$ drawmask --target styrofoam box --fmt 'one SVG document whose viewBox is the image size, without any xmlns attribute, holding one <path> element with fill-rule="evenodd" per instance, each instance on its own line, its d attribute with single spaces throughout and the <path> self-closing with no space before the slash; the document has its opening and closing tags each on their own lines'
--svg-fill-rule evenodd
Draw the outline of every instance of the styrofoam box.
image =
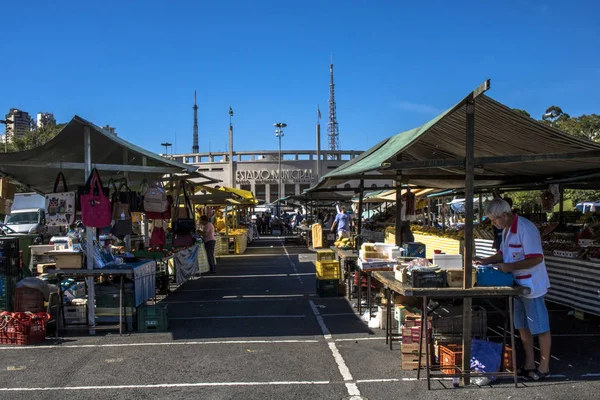
<svg viewBox="0 0 600 400">
<path fill-rule="evenodd" d="M 452 254 L 433 254 L 433 264 L 438 266 L 442 269 L 463 269 L 463 256 L 460 254 L 456 255 Z"/>
</svg>

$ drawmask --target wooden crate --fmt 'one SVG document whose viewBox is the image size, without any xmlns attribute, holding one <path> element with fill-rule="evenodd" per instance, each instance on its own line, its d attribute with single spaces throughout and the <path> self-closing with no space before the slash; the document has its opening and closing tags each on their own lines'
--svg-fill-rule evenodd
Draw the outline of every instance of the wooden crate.
<svg viewBox="0 0 600 400">
<path fill-rule="evenodd" d="M 463 287 L 463 282 L 464 273 L 463 269 L 457 270 L 448 269 L 450 270 L 446 270 L 448 286 L 451 287 Z M 476 281 L 476 269 L 472 268 L 472 284 L 475 285 Z"/>
<path fill-rule="evenodd" d="M 444 253 L 449 254 L 463 254 L 463 241 L 459 240 L 435 236 L 430 235 L 426 235 L 415 233 L 414 236 L 414 241 L 422 243 L 426 245 L 426 258 L 433 259 L 434 250 L 440 250 Z"/>
</svg>

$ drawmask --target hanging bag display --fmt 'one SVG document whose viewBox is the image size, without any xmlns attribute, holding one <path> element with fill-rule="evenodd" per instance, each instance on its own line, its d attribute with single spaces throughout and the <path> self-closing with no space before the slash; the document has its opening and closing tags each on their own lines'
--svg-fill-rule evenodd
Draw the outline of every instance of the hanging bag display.
<svg viewBox="0 0 600 400">
<path fill-rule="evenodd" d="M 98 171 L 94 168 L 88 180 L 82 190 L 83 194 L 80 195 L 80 200 L 82 219 L 82 223 L 87 227 L 103 228 L 111 225 L 111 205 L 108 193 L 109 189 L 103 187 Z"/>
<path fill-rule="evenodd" d="M 195 230 L 194 212 L 189 199 L 185 185 L 185 181 L 182 180 L 179 185 L 177 195 L 175 199 L 174 212 L 174 217 L 172 225 L 173 229 L 173 232 L 181 233 L 192 232 Z M 180 217 L 180 210 L 179 206 L 180 198 L 180 192 L 183 192 L 184 201 L 185 217 Z"/>
<path fill-rule="evenodd" d="M 69 192 L 67 186 L 65 178 L 62 172 L 59 172 L 55 181 L 53 192 L 45 195 L 46 209 L 46 224 L 49 226 L 67 226 L 71 224 L 75 221 L 75 192 Z M 63 190 L 62 192 L 58 192 L 58 186 L 62 178 Z"/>
<path fill-rule="evenodd" d="M 112 213 L 112 218 L 114 222 L 111 232 L 118 237 L 123 237 L 132 233 L 133 229 L 130 206 L 130 190 L 125 180 L 121 180 L 119 188 L 114 191 L 112 198 L 113 198 L 112 205 L 113 212 Z M 113 181 L 113 187 L 115 187 Z"/>
<path fill-rule="evenodd" d="M 161 182 L 156 182 L 144 193 L 144 200 L 143 204 L 145 212 L 164 213 L 169 209 L 169 203 L 167 198 L 167 194 Z"/>
<path fill-rule="evenodd" d="M 190 246 L 194 244 L 194 239 L 193 234 L 195 227 L 194 216 L 190 201 L 188 197 L 185 185 L 185 181 L 182 180 L 179 185 L 175 200 L 174 211 L 174 218 L 172 222 L 173 242 L 173 246 L 179 247 Z M 183 192 L 184 202 L 184 207 L 186 211 L 186 217 L 182 218 L 178 218 L 179 210 L 179 204 L 181 191 Z"/>
</svg>

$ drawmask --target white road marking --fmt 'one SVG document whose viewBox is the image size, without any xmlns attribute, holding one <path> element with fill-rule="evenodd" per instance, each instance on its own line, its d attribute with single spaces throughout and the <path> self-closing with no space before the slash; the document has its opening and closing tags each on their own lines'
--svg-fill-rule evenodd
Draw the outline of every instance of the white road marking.
<svg viewBox="0 0 600 400">
<path fill-rule="evenodd" d="M 302 298 L 306 295 L 235 295 L 231 296 L 223 296 L 219 299 L 199 300 L 181 300 L 171 301 L 165 300 L 160 303 L 163 304 L 181 304 L 204 303 L 232 302 L 245 301 L 266 301 L 270 300 L 285 301 L 298 301 L 298 298 Z"/>
<path fill-rule="evenodd" d="M 349 396 L 360 396 L 360 391 L 358 388 L 356 383 L 347 381 L 353 381 L 352 375 L 343 358 L 339 352 L 325 323 L 317 308 L 312 300 L 309 301 L 312 310 L 321 328 L 324 337 L 328 344 L 340 373 L 346 382 L 346 386 Z"/>
<path fill-rule="evenodd" d="M 585 378 L 588 377 L 600 377 L 600 373 L 590 373 L 586 374 L 580 376 Z"/>
<path fill-rule="evenodd" d="M 295 275 L 297 275 L 299 283 L 302 284 L 304 284 L 300 275 L 315 275 L 311 273 L 298 274 L 298 272 L 295 264 L 291 258 L 290 255 L 282 241 L 282 246 L 290 264 L 292 265 Z"/>
<path fill-rule="evenodd" d="M 353 313 L 338 313 L 320 314 L 324 317 L 328 317 L 345 316 L 352 316 L 359 317 L 359 315 L 355 313 L 351 312 Z"/>
<path fill-rule="evenodd" d="M 330 381 L 274 381 L 272 382 L 209 382 L 187 383 L 171 383 L 159 384 L 137 385 L 123 385 L 101 386 L 76 386 L 70 387 L 66 386 L 58 387 L 26 387 L 4 388 L 0 388 L 0 392 L 14 392 L 47 391 L 70 390 L 106 390 L 129 389 L 160 388 L 174 388 L 197 387 L 216 387 L 239 386 L 257 386 L 280 385 L 325 385 L 330 383 Z"/>
<path fill-rule="evenodd" d="M 488 327 L 488 329 L 497 334 L 501 336 L 502 336 L 502 333 L 499 332 L 494 330 L 493 329 Z M 496 327 L 502 331 L 504 331 L 509 335 L 510 333 L 509 331 L 505 331 L 504 328 L 499 326 Z M 556 359 L 554 360 L 560 361 L 560 359 L 555 356 L 551 354 L 551 358 Z M 519 338 L 520 340 L 520 336 L 515 332 L 515 338 Z M 534 347 L 536 350 L 540 351 L 539 347 L 535 346 Z M 510 340 L 510 337 L 507 337 L 507 340 Z"/>
<path fill-rule="evenodd" d="M 392 382 L 413 381 L 417 381 L 420 379 L 408 377 L 410 378 L 392 378 L 376 379 L 372 379 L 356 380 L 356 383 L 381 383 Z M 431 379 L 438 380 L 452 380 L 452 378 L 433 378 Z"/>
<path fill-rule="evenodd" d="M 286 344 L 313 343 L 317 343 L 320 341 L 311 339 L 301 340 L 235 340 L 213 341 L 196 341 L 174 342 L 131 343 L 121 344 L 84 345 L 60 345 L 12 346 L 0 347 L 0 350 L 14 350 L 18 351 L 29 350 L 39 350 L 59 348 L 76 348 L 100 348 L 123 347 L 138 347 L 173 346 L 179 346 L 184 345 L 189 346 L 200 345 L 223 344 Z"/>
<path fill-rule="evenodd" d="M 305 318 L 307 315 L 242 315 L 240 316 L 210 316 L 188 317 L 170 317 L 169 320 L 196 320 L 217 319 L 251 319 L 274 318 Z"/>
<path fill-rule="evenodd" d="M 360 341 L 379 340 L 385 340 L 385 337 L 369 337 L 365 338 L 342 338 L 333 340 L 336 342 L 349 341 Z"/>
<path fill-rule="evenodd" d="M 269 278 L 292 277 L 296 277 L 301 280 L 300 276 L 307 276 L 314 275 L 314 273 L 298 273 L 294 265 L 294 273 L 270 274 L 256 274 L 234 275 L 206 275 L 201 277 L 201 279 L 220 279 L 227 278 L 225 279 L 236 278 Z"/>
</svg>

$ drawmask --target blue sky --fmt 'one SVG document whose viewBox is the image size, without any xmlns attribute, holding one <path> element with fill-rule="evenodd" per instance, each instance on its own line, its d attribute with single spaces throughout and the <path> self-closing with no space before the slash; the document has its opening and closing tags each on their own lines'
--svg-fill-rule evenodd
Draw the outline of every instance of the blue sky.
<svg viewBox="0 0 600 400">
<path fill-rule="evenodd" d="M 200 151 L 226 150 L 230 105 L 234 108 L 235 150 L 277 149 L 273 123 L 281 121 L 288 124 L 282 147 L 286 149 L 313 149 L 317 104 L 323 113 L 322 132 L 326 132 L 330 58 L 333 54 L 341 148 L 363 150 L 392 135 L 424 123 L 459 100 L 488 77 L 492 79 L 491 97 L 512 107 L 523 108 L 538 118 L 549 105 L 557 105 L 572 115 L 600 113 L 600 54 L 598 50 L 600 3 L 596 1 L 531 1 L 524 0 L 447 2 L 434 0 L 417 2 L 379 0 L 229 1 L 98 0 L 92 1 L 57 0 L 53 1 L 24 1 L 0 22 L 4 61 L 0 63 L 0 112 L 5 113 L 13 106 L 34 114 L 39 111 L 53 111 L 60 122 L 67 122 L 75 113 L 100 125 L 111 124 L 123 138 L 155 152 L 162 152 L 161 141 L 171 141 L 177 153 L 192 151 L 193 91 L 198 90 Z"/>
</svg>

